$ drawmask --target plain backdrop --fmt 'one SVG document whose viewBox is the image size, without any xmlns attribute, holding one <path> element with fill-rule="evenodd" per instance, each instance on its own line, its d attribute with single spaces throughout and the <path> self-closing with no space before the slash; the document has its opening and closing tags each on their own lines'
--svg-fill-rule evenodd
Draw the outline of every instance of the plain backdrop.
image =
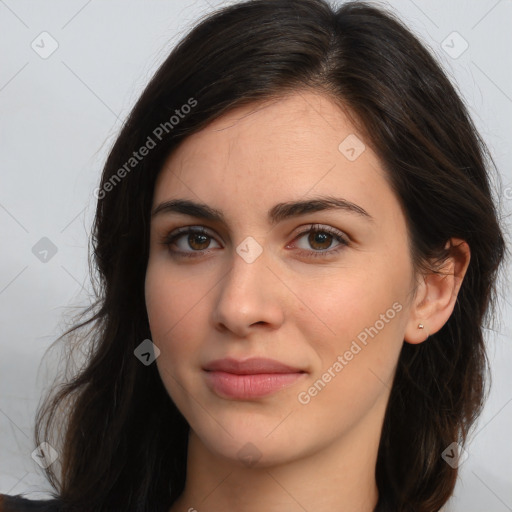
<svg viewBox="0 0 512 512">
<path fill-rule="evenodd" d="M 104 161 L 118 130 L 146 83 L 174 45 L 202 15 L 221 5 L 221 1 L 159 0 L 72 0 L 46 1 L 0 0 L 0 180 L 0 323 L 0 493 L 26 493 L 33 498 L 46 496 L 50 487 L 31 455 L 35 447 L 32 436 L 36 406 L 53 375 L 53 365 L 42 360 L 45 351 L 62 331 L 66 315 L 87 302 L 90 288 L 87 261 L 88 241 L 95 205 L 94 194 Z M 415 0 L 390 1 L 392 6 L 437 57 L 465 99 L 476 124 L 492 152 L 499 169 L 503 186 L 496 198 L 503 216 L 510 215 L 512 199 L 511 151 L 512 119 L 512 30 L 512 2 L 508 0 Z M 502 289 L 500 303 L 501 315 L 495 328 L 486 331 L 493 374 L 493 387 L 468 449 L 469 458 L 462 464 L 455 497 L 447 509 L 457 512 L 512 512 L 512 385 L 511 310 L 509 289 Z M 504 226 L 510 231 L 508 216 Z"/>
</svg>

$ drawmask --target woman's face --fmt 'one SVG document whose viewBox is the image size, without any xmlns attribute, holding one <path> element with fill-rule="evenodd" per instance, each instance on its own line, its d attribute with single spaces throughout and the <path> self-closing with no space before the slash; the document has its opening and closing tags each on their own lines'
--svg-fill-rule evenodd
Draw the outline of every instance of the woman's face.
<svg viewBox="0 0 512 512">
<path fill-rule="evenodd" d="M 414 280 L 404 215 L 387 181 L 380 162 L 342 111 L 325 96 L 302 91 L 275 102 L 233 110 L 183 142 L 163 166 L 155 187 L 150 248 L 145 287 L 146 301 L 152 339 L 161 352 L 156 361 L 164 386 L 189 423 L 194 441 L 209 453 L 244 464 L 277 464 L 328 450 L 358 450 L 365 458 L 375 452 L 397 360 L 403 343 Z M 186 231 L 201 228 L 200 234 Z"/>
</svg>

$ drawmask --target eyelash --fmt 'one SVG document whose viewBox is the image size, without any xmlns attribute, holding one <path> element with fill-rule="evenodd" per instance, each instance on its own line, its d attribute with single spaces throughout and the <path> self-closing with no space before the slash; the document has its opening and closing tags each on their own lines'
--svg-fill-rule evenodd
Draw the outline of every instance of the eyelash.
<svg viewBox="0 0 512 512">
<path fill-rule="evenodd" d="M 313 251 L 300 250 L 301 253 L 307 253 L 307 257 L 327 257 L 337 253 L 349 245 L 347 238 L 339 231 L 334 228 L 328 226 L 312 225 L 308 229 L 301 232 L 294 238 L 294 242 L 309 233 L 326 233 L 332 236 L 340 244 L 333 249 Z M 214 238 L 207 230 L 202 227 L 187 226 L 176 230 L 164 237 L 161 243 L 169 248 L 177 240 L 184 235 L 197 234 L 201 234 L 210 238 Z M 172 251 L 175 255 L 192 258 L 199 257 L 209 250 L 207 249 L 203 251 L 194 251 L 190 252 L 186 251 Z"/>
</svg>

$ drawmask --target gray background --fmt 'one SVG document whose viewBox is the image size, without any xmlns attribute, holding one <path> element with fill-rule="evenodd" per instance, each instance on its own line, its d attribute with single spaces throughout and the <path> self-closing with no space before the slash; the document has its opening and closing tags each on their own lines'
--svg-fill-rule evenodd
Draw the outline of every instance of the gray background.
<svg viewBox="0 0 512 512">
<path fill-rule="evenodd" d="M 25 492 L 34 498 L 45 495 L 49 488 L 31 454 L 34 449 L 32 434 L 35 409 L 55 370 L 55 358 L 42 359 L 45 351 L 65 326 L 69 314 L 88 301 L 87 246 L 95 203 L 94 192 L 108 151 L 124 119 L 153 72 L 197 18 L 222 3 L 218 1 L 100 0 L 45 1 L 0 0 L 0 140 L 1 144 L 0 221 L 2 248 L 0 255 L 0 349 L 0 492 L 13 494 Z M 508 0 L 392 1 L 391 5 L 438 57 L 470 107 L 475 123 L 491 148 L 504 185 L 496 198 L 504 215 L 510 214 L 512 199 L 511 153 L 512 117 L 512 89 L 510 57 L 512 49 L 512 2 Z M 512 512 L 512 377 L 509 369 L 512 361 L 510 291 L 502 287 L 499 322 L 487 333 L 493 376 L 493 388 L 468 449 L 469 457 L 461 466 L 461 478 L 448 510 L 470 512 Z M 31 250 L 44 236 L 51 240 L 58 252 L 37 255 Z M 44 57 L 54 43 L 59 45 L 52 55 Z"/>
</svg>

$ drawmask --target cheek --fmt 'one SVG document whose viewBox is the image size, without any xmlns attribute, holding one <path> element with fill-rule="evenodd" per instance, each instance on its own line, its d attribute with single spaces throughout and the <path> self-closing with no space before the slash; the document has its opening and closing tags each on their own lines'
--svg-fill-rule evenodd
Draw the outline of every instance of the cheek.
<svg viewBox="0 0 512 512">
<path fill-rule="evenodd" d="M 308 339 L 319 357 L 318 371 L 323 372 L 332 367 L 339 355 L 343 357 L 344 374 L 358 381 L 366 379 L 370 370 L 381 376 L 385 382 L 391 379 L 403 341 L 405 302 L 408 279 L 407 266 L 387 265 L 382 257 L 379 263 L 364 265 L 358 268 L 348 268 L 338 272 L 330 277 L 326 276 L 319 282 L 319 286 L 309 292 L 306 301 L 311 312 L 298 318 L 300 329 Z M 316 318 L 312 323 L 312 311 Z"/>
<path fill-rule="evenodd" d="M 322 329 L 323 335 L 313 332 L 305 319 L 301 329 L 318 356 L 318 363 L 308 383 L 299 390 L 298 401 L 305 406 L 304 411 L 314 411 L 315 422 L 336 425 L 335 429 L 347 429 L 370 411 L 378 400 L 382 406 L 390 389 L 403 341 L 402 333 L 405 308 L 393 284 L 387 279 L 376 282 L 371 273 L 362 273 L 358 276 L 351 274 L 350 278 L 330 282 L 329 294 L 310 296 L 312 306 L 329 327 L 329 331 Z"/>
<path fill-rule="evenodd" d="M 324 324 L 325 335 L 330 335 L 340 339 L 355 335 L 359 332 L 379 319 L 379 315 L 392 307 L 393 303 L 400 300 L 403 293 L 394 277 L 381 269 L 372 268 L 368 265 L 361 265 L 360 269 L 348 268 L 317 279 L 314 287 L 308 287 L 306 292 L 301 295 L 305 306 L 301 309 L 306 313 L 309 309 L 309 315 L 305 314 L 297 317 L 305 329 L 308 325 Z M 316 322 L 311 322 L 311 317 L 316 317 Z"/>
<path fill-rule="evenodd" d="M 178 279 L 175 272 L 169 272 L 168 265 L 150 262 L 147 270 L 145 284 L 145 298 L 152 340 L 160 349 L 161 355 L 159 359 L 172 361 L 171 355 L 190 349 L 193 345 L 193 341 L 190 337 L 194 325 L 198 328 L 202 322 L 198 319 L 201 309 L 201 299 L 204 298 L 205 292 L 194 280 L 194 286 L 182 278 Z M 188 343 L 183 343 L 185 338 Z"/>
<path fill-rule="evenodd" d="M 184 278 L 183 273 L 172 269 L 172 267 L 165 258 L 155 256 L 154 260 L 150 259 L 147 269 L 145 283 L 145 301 L 152 334 L 156 337 L 161 337 L 166 333 L 171 336 L 175 326 L 177 326 L 190 315 L 197 314 L 197 306 L 209 291 L 208 283 L 204 280 L 191 276 Z"/>
<path fill-rule="evenodd" d="M 195 366 L 194 362 L 199 352 L 198 342 L 201 338 L 200 327 L 205 321 L 199 319 L 203 303 L 204 293 L 199 286 L 193 286 L 182 278 L 178 278 L 175 272 L 169 272 L 169 265 L 149 263 L 146 274 L 145 289 L 145 298 L 152 341 L 160 349 L 160 354 L 156 361 L 157 368 L 163 383 L 169 395 L 181 410 L 188 407 L 186 393 L 183 393 L 184 385 L 188 380 L 187 375 L 191 368 Z"/>
<path fill-rule="evenodd" d="M 175 305 L 176 307 L 175 293 L 171 293 L 170 282 L 165 278 L 165 274 L 160 271 L 157 265 L 149 264 L 146 275 L 145 284 L 145 299 L 150 327 L 153 338 L 159 339 L 167 327 L 167 330 L 172 325 L 170 316 L 173 316 L 176 312 Z"/>
</svg>

